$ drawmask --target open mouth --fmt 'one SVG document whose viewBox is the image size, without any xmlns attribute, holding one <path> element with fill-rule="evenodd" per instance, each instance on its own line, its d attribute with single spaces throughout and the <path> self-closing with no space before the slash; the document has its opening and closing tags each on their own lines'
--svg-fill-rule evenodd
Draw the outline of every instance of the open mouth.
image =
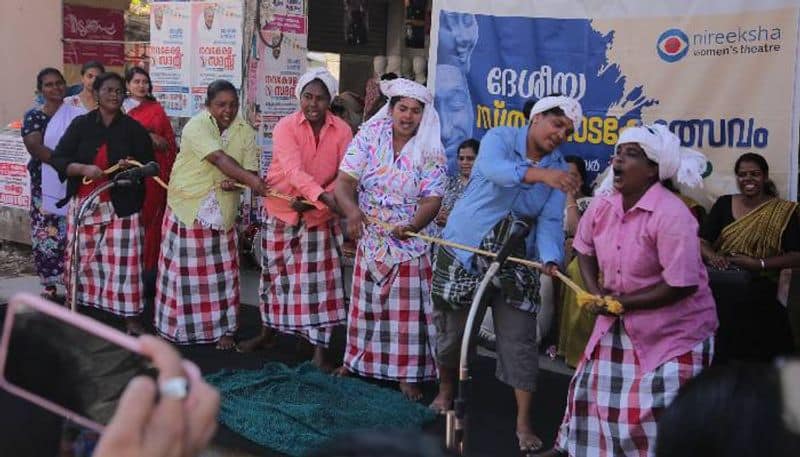
<svg viewBox="0 0 800 457">
<path fill-rule="evenodd" d="M 745 191 L 755 191 L 757 190 L 757 186 L 754 184 L 750 183 L 749 184 L 745 184 L 741 187 Z"/>
<path fill-rule="evenodd" d="M 624 174 L 622 170 L 619 168 L 614 167 L 616 168 L 612 168 L 613 176 L 613 182 L 616 183 L 621 182 Z"/>
</svg>

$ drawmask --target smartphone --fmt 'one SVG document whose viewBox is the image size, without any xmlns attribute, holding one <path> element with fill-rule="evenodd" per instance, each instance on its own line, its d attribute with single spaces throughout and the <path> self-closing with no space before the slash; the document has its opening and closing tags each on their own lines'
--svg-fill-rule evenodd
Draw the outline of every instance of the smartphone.
<svg viewBox="0 0 800 457">
<path fill-rule="evenodd" d="M 6 313 L 0 345 L 0 387 L 84 427 L 101 433 L 115 412 L 118 400 L 130 380 L 140 374 L 155 376 L 150 360 L 142 354 L 138 340 L 100 322 L 30 294 L 20 293 L 11 298 Z"/>
</svg>

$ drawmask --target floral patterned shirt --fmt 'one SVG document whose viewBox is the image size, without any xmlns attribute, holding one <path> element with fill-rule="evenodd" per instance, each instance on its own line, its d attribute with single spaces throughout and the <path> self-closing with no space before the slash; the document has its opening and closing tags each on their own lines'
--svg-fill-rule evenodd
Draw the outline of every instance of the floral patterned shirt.
<svg viewBox="0 0 800 457">
<path fill-rule="evenodd" d="M 410 223 L 417 209 L 418 201 L 422 198 L 434 196 L 443 197 L 447 180 L 446 173 L 446 160 L 443 153 L 425 152 L 416 164 L 411 157 L 411 149 L 416 138 L 411 138 L 395 160 L 393 148 L 392 120 L 387 118 L 365 124 L 350 144 L 339 169 L 358 180 L 358 203 L 361 210 L 366 216 L 394 225 Z M 367 260 L 392 265 L 416 258 L 428 252 L 428 244 L 421 239 L 412 238 L 402 241 L 393 237 L 389 231 L 375 224 L 367 224 L 359 246 Z"/>
</svg>

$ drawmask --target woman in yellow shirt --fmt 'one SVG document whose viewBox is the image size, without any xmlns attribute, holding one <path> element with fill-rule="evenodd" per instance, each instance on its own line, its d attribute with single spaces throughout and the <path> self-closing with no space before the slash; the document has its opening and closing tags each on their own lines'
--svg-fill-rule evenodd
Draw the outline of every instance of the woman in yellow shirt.
<svg viewBox="0 0 800 457">
<path fill-rule="evenodd" d="M 238 115 L 239 101 L 235 87 L 228 81 L 218 80 L 211 83 L 207 88 L 206 110 L 193 117 L 183 129 L 180 150 L 171 174 L 162 229 L 161 251 L 159 257 L 156 299 L 155 328 L 162 337 L 179 344 L 217 343 L 217 348 L 226 350 L 234 347 L 239 303 L 239 275 L 237 235 L 234 225 L 240 199 L 240 183 L 252 188 L 257 194 L 264 195 L 267 187 L 258 175 L 260 151 L 255 142 L 255 131 Z"/>
</svg>

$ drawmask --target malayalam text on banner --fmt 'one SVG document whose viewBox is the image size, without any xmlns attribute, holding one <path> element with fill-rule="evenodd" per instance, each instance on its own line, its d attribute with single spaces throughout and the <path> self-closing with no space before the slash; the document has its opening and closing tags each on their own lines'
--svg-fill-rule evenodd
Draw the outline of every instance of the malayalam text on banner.
<svg viewBox="0 0 800 457">
<path fill-rule="evenodd" d="M 770 165 L 770 174 L 782 196 L 796 196 L 798 103 L 796 91 L 798 48 L 798 4 L 789 1 L 770 0 L 759 6 L 742 0 L 696 2 L 681 0 L 658 6 L 630 0 L 611 0 L 596 10 L 580 1 L 540 2 L 489 3 L 476 0 L 437 0 L 434 4 L 430 62 L 430 77 L 442 123 L 443 140 L 451 167 L 455 166 L 456 147 L 466 138 L 481 138 L 490 127 L 526 125 L 527 121 L 521 110 L 526 101 L 557 93 L 578 98 L 584 111 L 583 128 L 570 137 L 560 152 L 583 157 L 591 178 L 606 168 L 622 128 L 640 122 L 664 122 L 681 140 L 683 145 L 702 151 L 708 156 L 714 169 L 706 181 L 703 203 L 708 204 L 721 194 L 736 191 L 733 168 L 736 158 L 747 151 L 765 155 Z"/>
</svg>

